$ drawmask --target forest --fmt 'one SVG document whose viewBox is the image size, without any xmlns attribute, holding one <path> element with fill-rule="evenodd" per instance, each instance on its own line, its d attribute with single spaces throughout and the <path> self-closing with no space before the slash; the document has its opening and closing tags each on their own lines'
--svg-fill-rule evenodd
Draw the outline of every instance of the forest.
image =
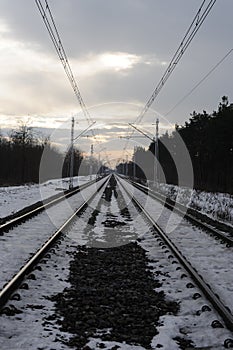
<svg viewBox="0 0 233 350">
<path fill-rule="evenodd" d="M 70 172 L 70 149 L 64 154 L 51 144 L 49 137 L 44 137 L 43 135 L 37 134 L 35 130 L 22 122 L 17 128 L 11 131 L 7 137 L 0 134 L 0 186 L 16 185 L 28 183 L 38 183 L 42 180 L 44 181 L 58 177 L 59 173 L 63 177 L 68 177 Z M 82 152 L 76 148 L 74 148 L 74 175 L 85 175 L 89 174 L 89 159 L 84 159 Z M 47 177 L 40 178 L 40 165 L 42 156 L 45 151 L 49 162 L 49 171 Z M 93 172 L 97 170 L 97 162 L 93 160 Z M 59 168 L 60 164 L 63 164 L 61 172 Z"/>
<path fill-rule="evenodd" d="M 216 192 L 225 192 L 233 194 L 233 104 L 228 102 L 228 96 L 223 96 L 217 110 L 210 114 L 205 111 L 201 113 L 193 112 L 190 116 L 189 120 L 183 125 L 176 125 L 175 130 L 169 135 L 167 132 L 158 138 L 157 160 L 159 164 L 157 178 L 158 181 L 162 181 L 162 172 L 164 175 L 166 183 L 177 185 L 179 182 L 179 177 L 175 162 L 176 154 L 179 150 L 178 141 L 178 136 L 181 137 L 189 153 L 192 164 L 194 177 L 194 189 Z M 126 174 L 126 169 L 129 176 L 133 176 L 135 171 L 136 177 L 151 180 L 153 179 L 153 160 L 155 153 L 155 142 L 152 142 L 147 150 L 138 146 L 133 156 L 133 161 L 126 164 L 121 162 L 118 166 L 118 172 Z M 134 162 L 136 163 L 135 169 Z"/>
<path fill-rule="evenodd" d="M 181 185 L 175 159 L 179 154 L 182 159 L 182 151 L 178 143 L 180 136 L 190 156 L 194 178 L 193 184 L 195 189 L 217 192 L 227 192 L 233 194 L 233 104 L 228 102 L 228 96 L 223 96 L 217 110 L 210 114 L 205 111 L 198 113 L 194 111 L 187 122 L 183 125 L 176 125 L 175 129 L 171 134 L 167 132 L 159 137 L 157 145 L 153 141 L 148 148 L 137 147 L 133 155 L 132 161 L 119 163 L 117 167 L 117 172 L 149 181 L 154 179 L 154 165 L 157 160 L 156 180 L 170 184 Z M 62 177 L 69 177 L 70 149 L 64 155 L 52 145 L 48 137 L 44 137 L 35 133 L 34 129 L 22 123 L 17 129 L 11 131 L 7 137 L 0 134 L 0 185 L 15 185 L 29 183 L 37 183 L 41 180 L 39 176 L 40 163 L 42 155 L 45 150 L 52 164 L 48 178 L 44 178 L 43 181 L 57 177 L 57 164 L 63 164 Z M 74 148 L 74 175 L 89 175 L 90 159 L 84 157 L 81 151 Z M 93 174 L 98 170 L 98 161 L 93 158 Z"/>
</svg>

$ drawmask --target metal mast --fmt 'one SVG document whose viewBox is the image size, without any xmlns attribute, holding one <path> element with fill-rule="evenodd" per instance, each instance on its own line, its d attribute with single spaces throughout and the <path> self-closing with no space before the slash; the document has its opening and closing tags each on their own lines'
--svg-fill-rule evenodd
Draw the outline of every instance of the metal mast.
<svg viewBox="0 0 233 350">
<path fill-rule="evenodd" d="M 155 141 L 155 146 L 154 153 L 155 151 L 154 171 L 154 184 L 155 186 L 158 181 L 158 169 L 159 153 L 158 141 L 159 135 L 159 120 L 157 117 L 156 121 L 155 125 L 156 125 Z"/>
<path fill-rule="evenodd" d="M 91 151 L 90 162 L 90 180 L 92 180 L 93 166 L 93 158 L 94 148 L 92 143 L 91 147 Z"/>
<path fill-rule="evenodd" d="M 70 155 L 70 176 L 69 185 L 69 189 L 72 189 L 73 187 L 73 176 L 74 160 L 74 117 L 72 117 L 71 122 L 71 138 Z"/>
</svg>

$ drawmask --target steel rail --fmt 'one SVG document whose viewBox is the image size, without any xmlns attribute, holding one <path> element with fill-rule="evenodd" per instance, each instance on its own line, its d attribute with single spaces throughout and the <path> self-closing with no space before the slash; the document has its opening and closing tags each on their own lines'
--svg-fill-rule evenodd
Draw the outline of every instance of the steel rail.
<svg viewBox="0 0 233 350">
<path fill-rule="evenodd" d="M 193 215 L 187 212 L 188 208 L 185 207 L 181 204 L 177 203 L 174 201 L 170 199 L 168 200 L 172 203 L 167 202 L 167 197 L 161 194 L 157 194 L 149 188 L 140 184 L 134 182 L 130 180 L 124 179 L 134 186 L 154 199 L 165 205 L 167 208 L 172 210 L 180 215 L 184 216 L 185 218 L 190 220 L 197 225 L 202 227 L 210 232 L 218 238 L 224 241 L 224 243 L 227 243 L 227 247 L 229 247 L 233 246 L 233 238 L 227 236 L 222 233 L 223 232 L 218 231 L 211 226 L 204 222 L 199 220 Z M 177 207 L 178 204 L 180 208 Z M 181 208 L 184 207 L 184 209 Z"/>
<path fill-rule="evenodd" d="M 65 232 L 63 232 L 70 224 L 74 219 L 87 205 L 96 195 L 96 192 L 100 191 L 100 190 L 106 183 L 108 179 L 106 181 L 102 183 L 94 194 L 93 194 L 79 206 L 79 207 L 65 222 L 60 228 L 55 231 L 52 235 L 37 251 L 19 271 L 19 272 L 15 274 L 13 278 L 6 284 L 0 292 L 0 309 L 6 304 L 12 294 L 18 287 L 21 283 L 26 275 L 32 271 L 34 266 L 38 263 L 61 235 Z"/>
<path fill-rule="evenodd" d="M 229 310 L 212 290 L 204 280 L 202 276 L 198 274 L 198 273 L 192 266 L 171 240 L 168 237 L 164 231 L 162 230 L 151 216 L 132 194 L 128 191 L 121 181 L 120 182 L 122 186 L 128 195 L 139 209 L 144 215 L 152 225 L 155 230 L 165 242 L 174 255 L 179 261 L 190 275 L 195 282 L 199 287 L 200 289 L 210 302 L 217 311 L 222 318 L 226 326 L 229 330 L 233 331 L 233 315 Z"/>
<path fill-rule="evenodd" d="M 41 205 L 39 203 L 38 207 L 18 216 L 0 225 L 0 235 L 2 235 L 4 231 L 6 231 L 10 229 L 14 226 L 19 224 L 23 221 L 28 219 L 53 205 L 54 205 L 65 199 L 70 197 L 76 194 L 96 182 L 96 180 L 93 180 L 86 183 L 71 190 L 67 190 L 61 195 L 54 199 L 50 200 L 50 198 L 45 199 L 44 201 L 45 203 Z"/>
</svg>

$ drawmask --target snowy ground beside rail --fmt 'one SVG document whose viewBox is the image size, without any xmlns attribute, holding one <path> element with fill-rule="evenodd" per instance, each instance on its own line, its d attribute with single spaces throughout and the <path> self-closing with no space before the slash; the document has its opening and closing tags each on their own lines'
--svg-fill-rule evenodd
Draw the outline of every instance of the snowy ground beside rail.
<svg viewBox="0 0 233 350">
<path fill-rule="evenodd" d="M 153 184 L 150 181 L 149 186 L 150 188 L 155 190 L 175 201 L 188 207 L 198 211 L 210 217 L 215 220 L 223 222 L 233 226 L 233 195 L 226 193 L 220 193 L 206 192 L 178 186 L 161 183 L 154 188 Z"/>
<path fill-rule="evenodd" d="M 41 184 L 35 184 L 18 186 L 0 187 L 0 218 L 3 218 L 9 215 L 13 214 L 18 211 L 41 200 L 41 192 L 43 192 L 43 199 L 45 199 L 56 194 L 60 192 L 64 189 L 68 189 L 69 185 L 69 177 L 64 179 L 52 179 L 45 182 Z M 90 181 L 90 176 L 78 176 L 74 178 L 74 186 L 81 185 L 86 182 Z"/>
<path fill-rule="evenodd" d="M 87 223 L 103 192 L 102 189 L 98 196 L 88 208 L 84 211 L 79 219 L 72 227 L 58 247 L 56 253 L 42 265 L 42 270 L 34 270 L 36 279 L 27 281 L 30 289 L 20 290 L 21 300 L 11 300 L 10 303 L 25 312 L 11 316 L 1 315 L 0 350 L 7 350 L 56 350 L 66 350 L 73 349 L 57 340 L 69 340 L 73 334 L 63 332 L 52 316 L 56 312 L 55 306 L 48 297 L 52 294 L 58 293 L 71 286 L 68 280 L 70 259 L 77 248 L 77 243 L 83 245 L 87 244 L 89 238 L 85 231 Z M 231 337 L 231 333 L 225 328 L 211 328 L 211 322 L 218 318 L 214 310 L 197 314 L 207 303 L 203 296 L 197 299 L 192 299 L 193 293 L 199 291 L 195 288 L 188 288 L 189 277 L 181 278 L 184 269 L 177 269 L 177 265 L 172 263 L 173 258 L 168 258 L 170 252 L 165 253 L 159 242 L 152 232 L 149 226 L 139 214 L 127 195 L 123 194 L 133 220 L 127 222 L 127 225 L 123 226 L 122 233 L 128 228 L 128 233 L 137 232 L 140 246 L 145 249 L 150 260 L 149 266 L 154 275 L 161 283 L 161 287 L 156 290 L 165 292 L 167 300 L 181 300 L 180 311 L 176 316 L 168 314 L 161 316 L 158 328 L 159 333 L 152 338 L 151 349 L 176 350 L 181 349 L 174 339 L 178 334 L 181 338 L 185 335 L 194 341 L 196 349 L 224 350 L 224 340 Z M 141 346 L 131 345 L 124 342 L 106 341 L 101 340 L 101 331 L 94 337 L 90 337 L 87 346 L 92 350 L 97 350 L 103 348 L 107 350 L 117 349 L 122 350 L 146 350 Z M 117 217 L 121 216 L 116 201 L 113 196 L 111 203 L 111 212 Z M 100 242 L 104 238 L 103 228 L 93 231 Z M 104 209 L 100 211 L 99 223 L 103 221 Z M 40 281 L 42 288 L 38 288 L 38 280 Z M 49 322 L 42 324 L 49 317 Z"/>
<path fill-rule="evenodd" d="M 174 200 L 188 207 L 199 211 L 216 220 L 224 222 L 233 226 L 233 196 L 226 193 L 216 193 L 199 191 L 183 187 L 181 187 L 160 183 L 156 190 Z M 18 186 L 0 187 L 0 218 L 3 218 L 16 212 L 21 209 L 41 200 L 41 192 L 43 192 L 43 199 L 47 198 L 57 193 L 63 189 L 68 189 L 69 183 L 69 178 L 64 179 L 55 179 L 47 181 L 42 184 L 28 185 Z M 90 180 L 90 176 L 78 176 L 74 178 L 74 186 L 81 185 Z M 151 183 L 149 185 L 153 190 L 153 184 Z"/>
<path fill-rule="evenodd" d="M 163 194 L 186 206 L 197 210 L 216 220 L 224 222 L 233 226 L 233 196 L 226 193 L 215 193 L 199 191 L 161 183 L 156 189 Z M 63 189 L 68 189 L 69 182 L 69 178 L 65 179 L 53 179 L 41 184 L 6 187 L 0 187 L 0 218 L 3 218 L 18 211 L 19 210 L 40 200 L 41 200 L 41 191 L 44 199 L 56 194 Z M 80 185 L 90 180 L 90 176 L 80 176 L 74 178 L 74 186 L 80 184 Z M 149 186 L 153 189 L 153 186 L 150 182 Z"/>
</svg>

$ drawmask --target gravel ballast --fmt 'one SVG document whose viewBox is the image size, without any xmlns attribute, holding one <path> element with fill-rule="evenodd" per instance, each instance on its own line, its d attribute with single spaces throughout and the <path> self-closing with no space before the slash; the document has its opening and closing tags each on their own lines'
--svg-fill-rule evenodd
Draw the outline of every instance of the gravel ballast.
<svg viewBox="0 0 233 350">
<path fill-rule="evenodd" d="M 88 341 L 88 338 L 98 336 L 104 341 L 112 341 L 125 342 L 129 344 L 142 346 L 149 350 L 153 336 L 157 333 L 156 327 L 160 315 L 168 313 L 176 314 L 178 310 L 178 304 L 170 301 L 165 301 L 163 292 L 156 292 L 155 288 L 160 287 L 160 283 L 154 279 L 148 266 L 149 262 L 144 250 L 135 242 L 119 247 L 105 249 L 80 247 L 71 263 L 69 280 L 71 287 L 64 290 L 64 292 L 54 296 L 58 313 L 61 317 L 61 330 L 74 334 L 68 344 L 76 347 L 76 349 L 82 349 Z"/>
</svg>

